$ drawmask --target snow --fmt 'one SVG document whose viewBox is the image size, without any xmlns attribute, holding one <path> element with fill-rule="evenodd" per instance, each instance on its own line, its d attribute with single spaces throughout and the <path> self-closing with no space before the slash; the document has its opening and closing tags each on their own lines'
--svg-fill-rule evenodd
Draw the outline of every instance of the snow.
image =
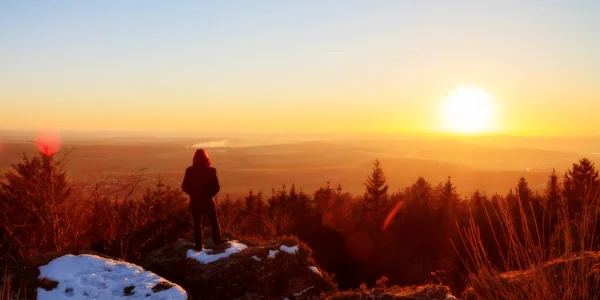
<svg viewBox="0 0 600 300">
<path fill-rule="evenodd" d="M 47 291 L 41 287 L 37 289 L 37 300 L 64 299 L 76 300 L 85 299 L 141 299 L 170 300 L 187 299 L 187 294 L 181 287 L 165 280 L 159 276 L 136 265 L 104 258 L 93 255 L 81 255 L 75 256 L 70 254 L 55 259 L 44 266 L 39 267 L 39 279 L 46 278 L 58 282 L 58 286 L 54 290 Z M 154 293 L 152 288 L 162 282 L 169 283 L 172 287 L 168 289 Z M 124 292 L 125 288 L 132 289 L 133 295 L 125 296 Z"/>
<path fill-rule="evenodd" d="M 292 247 L 284 246 L 286 245 L 281 245 L 279 249 L 280 250 L 269 250 L 269 253 L 267 257 L 270 259 L 274 259 L 279 252 L 282 251 L 291 254 L 297 254 L 299 250 L 299 248 L 297 245 Z"/>
<path fill-rule="evenodd" d="M 299 250 L 299 247 L 297 245 L 292 247 L 288 247 L 284 245 L 281 245 L 280 250 L 286 252 L 290 254 L 297 254 Z"/>
<path fill-rule="evenodd" d="M 187 255 L 188 258 L 194 259 L 203 264 L 207 264 L 221 259 L 226 258 L 233 254 L 238 253 L 247 248 L 247 246 L 243 244 L 236 241 L 229 241 L 229 247 L 223 253 L 213 254 L 208 254 L 214 250 L 210 249 L 203 249 L 202 251 L 198 251 L 191 249 L 188 250 Z"/>
<path fill-rule="evenodd" d="M 313 288 L 315 287 L 313 286 L 309 286 L 311 287 L 308 287 L 301 291 L 297 293 L 294 293 L 293 296 L 298 297 L 302 295 L 304 293 Z"/>
<path fill-rule="evenodd" d="M 261 259 L 255 255 L 251 257 L 253 259 L 257 261 L 261 261 Z"/>
<path fill-rule="evenodd" d="M 322 276 L 321 272 L 319 271 L 317 267 L 313 266 L 309 266 L 309 269 L 315 273 L 321 276 Z"/>
<path fill-rule="evenodd" d="M 311 287 L 308 287 L 301 291 L 297 293 L 294 293 L 293 296 L 295 297 L 299 297 L 306 292 L 311 289 L 315 287 L 313 286 L 309 286 Z M 290 299 L 286 297 L 286 298 L 281 299 L 283 300 L 290 300 Z"/>
</svg>

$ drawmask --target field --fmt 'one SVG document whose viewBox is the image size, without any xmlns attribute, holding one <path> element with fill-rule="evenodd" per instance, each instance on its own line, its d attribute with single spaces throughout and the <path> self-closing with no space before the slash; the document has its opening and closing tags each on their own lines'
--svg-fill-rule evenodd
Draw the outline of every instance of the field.
<svg viewBox="0 0 600 300">
<path fill-rule="evenodd" d="M 117 182 L 136 172 L 141 172 L 145 178 L 144 185 L 154 184 L 159 177 L 174 188 L 180 185 L 184 170 L 190 163 L 195 147 L 202 147 L 208 150 L 218 171 L 223 189 L 221 195 L 230 194 L 233 198 L 246 194 L 250 189 L 267 194 L 284 184 L 288 186 L 293 184 L 310 192 L 330 181 L 332 185 L 341 184 L 346 190 L 356 194 L 364 191 L 364 181 L 374 159 L 380 159 L 385 170 L 392 191 L 404 188 L 421 176 L 434 183 L 440 182 L 451 176 L 460 194 L 467 195 L 478 189 L 488 194 L 505 193 L 516 185 L 521 176 L 525 176 L 534 191 L 542 191 L 552 169 L 563 170 L 582 157 L 596 158 L 600 139 L 592 138 L 549 139 L 539 138 L 498 137 L 473 137 L 466 139 L 436 137 L 426 138 L 396 137 L 376 138 L 318 138 L 299 140 L 287 140 L 283 138 L 206 138 L 155 136 L 117 137 L 85 137 L 77 136 L 64 139 L 61 149 L 63 153 L 69 152 L 68 172 L 73 181 L 99 181 L 102 176 L 114 175 L 113 182 Z M 36 150 L 34 143 L 26 136 L 3 137 L 0 147 L 0 171 L 3 177 L 11 164 L 19 161 L 22 153 L 34 154 Z"/>
</svg>

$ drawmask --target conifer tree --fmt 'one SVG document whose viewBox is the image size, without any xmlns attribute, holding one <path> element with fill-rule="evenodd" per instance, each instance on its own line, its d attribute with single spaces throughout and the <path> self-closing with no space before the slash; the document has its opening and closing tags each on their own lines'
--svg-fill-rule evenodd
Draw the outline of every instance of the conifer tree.
<svg viewBox="0 0 600 300">
<path fill-rule="evenodd" d="M 437 189 L 437 193 L 439 194 L 439 211 L 442 212 L 442 211 L 446 212 L 457 204 L 459 197 L 458 193 L 456 192 L 456 188 L 451 181 L 451 177 L 448 177 L 446 181 L 443 185 L 440 184 Z"/>
<path fill-rule="evenodd" d="M 546 189 L 544 195 L 545 205 L 548 209 L 553 210 L 557 208 L 560 199 L 561 193 L 561 189 L 559 179 L 554 168 L 552 173 L 549 177 Z"/>
<path fill-rule="evenodd" d="M 566 197 L 570 217 L 573 217 L 581 212 L 584 203 L 597 195 L 600 184 L 599 174 L 594 165 L 590 160 L 583 158 L 578 163 L 574 163 L 572 169 L 565 172 L 562 195 Z"/>
<path fill-rule="evenodd" d="M 558 222 L 558 217 L 559 203 L 561 195 L 561 188 L 559 180 L 554 168 L 552 173 L 549 177 L 546 188 L 544 192 L 544 221 L 543 228 L 544 244 L 547 245 L 549 244 L 555 228 Z"/>
<path fill-rule="evenodd" d="M 529 204 L 533 197 L 533 193 L 531 189 L 530 190 L 529 185 L 527 181 L 524 177 L 521 177 L 517 186 L 517 191 L 519 199 L 526 210 L 528 206 L 529 208 Z"/>
<path fill-rule="evenodd" d="M 32 248 L 23 250 L 31 252 L 49 250 L 57 251 L 62 249 L 62 240 L 65 236 L 66 220 L 60 217 L 64 209 L 64 204 L 71 195 L 71 190 L 64 167 L 64 161 L 55 159 L 54 155 L 42 155 L 36 156 L 31 159 L 24 154 L 22 162 L 12 165 L 10 170 L 5 174 L 7 183 L 2 183 L 1 187 L 5 198 L 1 206 L 4 215 L 0 221 L 0 227 L 8 230 L 10 235 L 23 236 L 23 232 L 32 232 L 26 235 L 29 239 L 18 242 L 22 248 Z M 42 250 L 41 247 L 48 247 Z"/>
<path fill-rule="evenodd" d="M 386 178 L 379 160 L 375 160 L 371 173 L 367 179 L 365 186 L 366 187 L 362 205 L 363 213 L 363 220 L 372 224 L 373 225 L 379 224 L 379 222 L 383 216 L 385 207 L 388 199 L 388 186 L 386 182 Z"/>
</svg>

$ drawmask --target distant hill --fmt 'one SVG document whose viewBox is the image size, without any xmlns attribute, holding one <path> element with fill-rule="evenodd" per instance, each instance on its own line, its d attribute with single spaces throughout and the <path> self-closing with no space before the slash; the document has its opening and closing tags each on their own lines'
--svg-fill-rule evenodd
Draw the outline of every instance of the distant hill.
<svg viewBox="0 0 600 300">
<path fill-rule="evenodd" d="M 68 171 L 74 180 L 84 180 L 99 174 L 123 176 L 144 169 L 144 174 L 155 179 L 160 174 L 165 182 L 176 187 L 180 184 L 184 169 L 190 164 L 195 145 L 206 146 L 219 173 L 223 188 L 222 195 L 228 193 L 234 196 L 244 195 L 251 189 L 268 193 L 274 188 L 294 183 L 306 191 L 311 191 L 330 182 L 334 185 L 340 184 L 347 190 L 354 193 L 362 193 L 364 180 L 370 170 L 372 161 L 377 158 L 381 160 L 392 191 L 406 187 L 421 176 L 435 184 L 451 176 L 460 193 L 469 194 L 478 189 L 489 194 L 506 192 L 516 185 L 521 176 L 526 177 L 534 190 L 542 190 L 549 174 L 554 167 L 560 175 L 583 155 L 593 160 L 597 157 L 592 152 L 599 139 L 588 138 L 574 139 L 577 151 L 561 151 L 521 147 L 537 145 L 541 147 L 550 143 L 551 139 L 532 139 L 509 137 L 448 139 L 348 139 L 290 142 L 282 140 L 272 140 L 267 144 L 266 140 L 219 138 L 156 138 L 143 136 L 138 138 L 122 137 L 63 141 L 62 149 L 75 149 L 70 153 Z M 0 146 L 0 172 L 4 173 L 11 163 L 19 161 L 21 152 L 34 153 L 34 144 L 21 141 L 5 141 Z M 556 139 L 557 148 L 567 148 L 571 145 L 563 139 Z M 578 151 L 588 144 L 588 154 Z"/>
</svg>

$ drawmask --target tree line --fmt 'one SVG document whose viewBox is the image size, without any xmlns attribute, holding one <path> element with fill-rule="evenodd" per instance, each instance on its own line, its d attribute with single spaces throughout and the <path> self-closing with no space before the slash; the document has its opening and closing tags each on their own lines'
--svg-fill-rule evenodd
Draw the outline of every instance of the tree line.
<svg viewBox="0 0 600 300">
<path fill-rule="evenodd" d="M 479 242 L 491 263 L 500 270 L 528 268 L 517 259 L 509 257 L 511 244 L 510 240 L 516 238 L 522 243 L 529 242 L 543 249 L 540 260 L 547 261 L 564 254 L 564 226 L 572 226 L 586 217 L 581 214 L 586 207 L 595 212 L 600 209 L 597 204 L 600 181 L 596 168 L 590 160 L 583 158 L 566 171 L 562 179 L 553 169 L 543 193 L 534 193 L 525 178 L 521 177 L 505 195 L 495 194 L 489 195 L 479 190 L 470 195 L 459 195 L 450 177 L 444 182 L 433 184 L 420 177 L 411 185 L 394 192 L 390 191 L 382 164 L 376 159 L 372 170 L 365 182 L 364 195 L 351 195 L 340 186 L 332 187 L 329 183 L 309 194 L 300 191 L 293 185 L 288 189 L 284 186 L 277 190 L 272 190 L 269 196 L 250 191 L 246 198 L 233 200 L 227 197 L 219 201 L 222 222 L 228 230 L 237 234 L 250 234 L 271 238 L 278 235 L 294 234 L 310 245 L 318 263 L 335 275 L 341 287 L 355 287 L 363 282 L 373 285 L 381 276 L 386 276 L 390 283 L 403 285 L 418 284 L 428 282 L 449 284 L 458 291 L 465 286 L 464 279 L 474 267 L 469 257 L 473 247 L 466 236 L 470 229 L 477 229 Z M 596 250 L 598 236 L 594 236 L 592 240 L 586 239 L 588 246 L 576 244 L 577 249 Z M 504 231 L 507 221 L 514 225 L 513 232 Z M 587 217 L 592 227 L 596 228 L 595 219 Z M 566 218 L 573 224 L 563 224 Z"/>
<path fill-rule="evenodd" d="M 593 162 L 584 158 L 577 162 L 561 177 L 554 171 L 549 177 L 545 191 L 541 194 L 532 192 L 525 177 L 518 180 L 515 188 L 502 195 L 488 195 L 478 190 L 470 195 L 459 195 L 450 177 L 444 182 L 434 184 L 420 177 L 411 185 L 394 192 L 390 191 L 382 164 L 376 159 L 366 181 L 363 195 L 354 195 L 328 183 L 313 192 L 306 192 L 294 185 L 273 189 L 267 194 L 250 190 L 246 197 L 235 199 L 223 194 L 217 200 L 221 226 L 232 236 L 267 240 L 286 235 L 296 235 L 313 249 L 313 256 L 320 266 L 334 275 L 341 288 L 353 288 L 363 283 L 374 285 L 383 275 L 393 284 L 406 285 L 430 282 L 448 284 L 458 291 L 465 286 L 465 280 L 477 263 L 475 247 L 480 247 L 491 265 L 500 270 L 527 268 L 514 254 L 513 244 L 520 241 L 540 246 L 542 259 L 546 261 L 564 254 L 565 226 L 584 221 L 595 230 L 598 217 L 591 218 L 584 212 L 599 209 L 596 201 L 600 180 Z M 48 252 L 86 249 L 135 262 L 154 249 L 180 238 L 191 238 L 191 221 L 186 198 L 178 188 L 172 188 L 160 182 L 141 197 L 130 197 L 122 192 L 137 187 L 135 178 L 119 187 L 104 189 L 102 179 L 83 189 L 70 182 L 64 168 L 65 160 L 54 156 L 39 155 L 32 158 L 24 156 L 22 161 L 12 166 L 0 188 L 0 256 L 5 263 Z M 596 250 L 597 232 L 593 230 L 592 238 L 581 236 L 573 229 L 573 236 L 568 236 L 579 250 Z M 508 219 L 514 226 L 506 227 Z"/>
</svg>

